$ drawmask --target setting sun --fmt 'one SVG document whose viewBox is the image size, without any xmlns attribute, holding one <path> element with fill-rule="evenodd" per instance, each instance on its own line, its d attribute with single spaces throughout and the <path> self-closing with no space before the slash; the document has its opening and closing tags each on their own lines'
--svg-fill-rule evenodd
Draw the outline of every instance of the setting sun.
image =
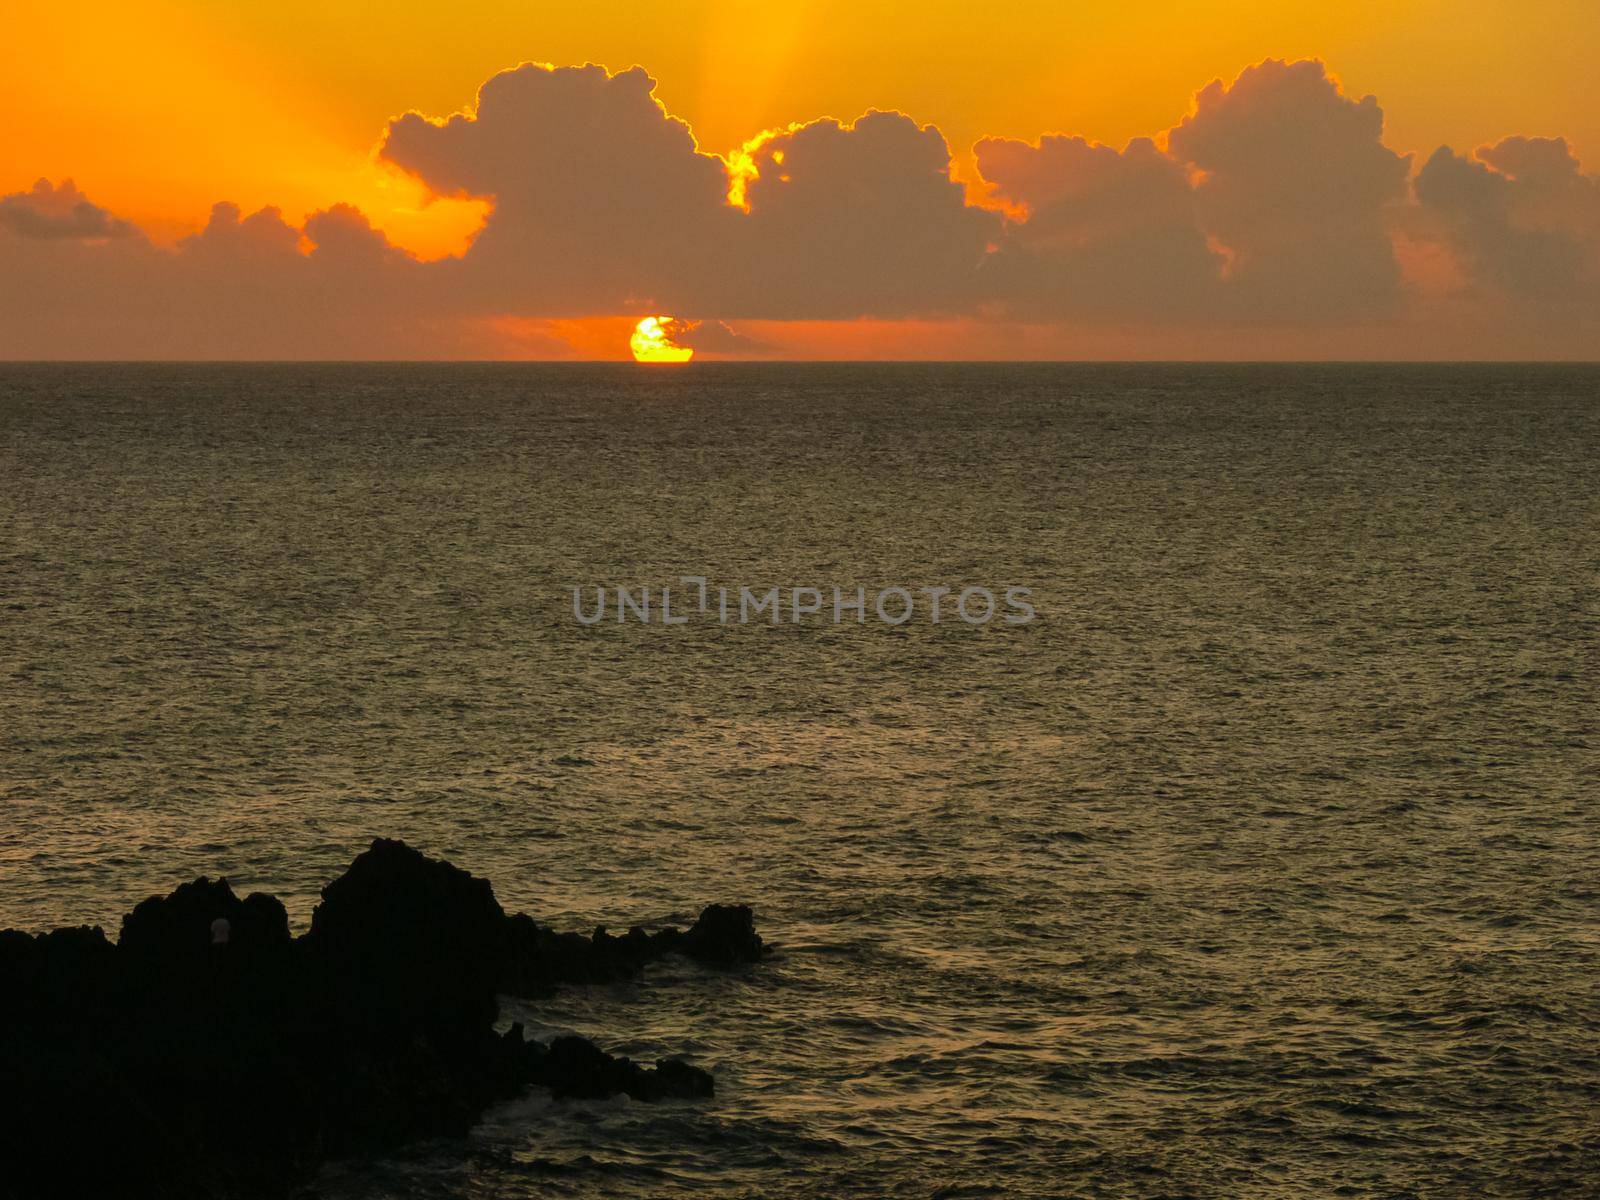
<svg viewBox="0 0 1600 1200">
<path fill-rule="evenodd" d="M 630 340 L 631 349 L 636 362 L 656 364 L 689 362 L 695 353 L 692 348 L 674 345 L 671 335 L 672 318 L 652 316 L 643 319 L 637 324 Z"/>
<path fill-rule="evenodd" d="M 318 0 L 0 0 L 0 624 L 0 1099 L 0 1200 L 377 1198 L 580 1200 L 691 1189 L 698 1200 L 900 1195 L 1539 1196 L 1600 1195 L 1596 967 L 1594 683 L 1572 665 L 1596 639 L 1594 530 L 1600 523 L 1600 0 L 1151 0 L 1147 3 L 804 0 L 398 0 L 379 6 Z"/>
</svg>

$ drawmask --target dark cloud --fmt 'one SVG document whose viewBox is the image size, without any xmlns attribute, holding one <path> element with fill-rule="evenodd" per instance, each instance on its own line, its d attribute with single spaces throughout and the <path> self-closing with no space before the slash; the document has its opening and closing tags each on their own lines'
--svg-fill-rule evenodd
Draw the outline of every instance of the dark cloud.
<svg viewBox="0 0 1600 1200">
<path fill-rule="evenodd" d="M 772 349 L 770 345 L 736 330 L 724 321 L 714 319 L 700 320 L 674 318 L 663 322 L 663 329 L 672 345 L 718 354 L 758 354 Z"/>
<path fill-rule="evenodd" d="M 138 236 L 138 231 L 131 223 L 113 217 L 103 209 L 89 202 L 69 179 L 54 188 L 48 179 L 38 179 L 32 190 L 0 197 L 0 229 L 22 237 L 49 239 L 100 239 Z"/>
<path fill-rule="evenodd" d="M 1481 149 L 1468 159 L 1443 146 L 1430 157 L 1415 182 L 1416 195 L 1424 213 L 1437 221 L 1443 235 L 1462 258 L 1472 278 L 1509 294 L 1543 302 L 1593 302 L 1600 297 L 1600 179 L 1582 174 L 1579 163 L 1563 139 L 1513 137 Z"/>
<path fill-rule="evenodd" d="M 1505 345 L 1574 346 L 1600 316 L 1600 188 L 1561 139 L 1511 138 L 1466 157 L 1441 148 L 1411 181 L 1411 159 L 1386 147 L 1377 101 L 1347 97 L 1320 63 L 1267 61 L 1200 91 L 1193 112 L 1163 137 L 1135 139 L 1121 150 L 1069 135 L 978 143 L 976 202 L 953 176 L 951 152 L 938 130 L 891 111 L 797 125 L 757 137 L 732 162 L 700 151 L 688 127 L 665 112 L 645 71 L 522 66 L 489 79 L 472 110 L 437 121 L 412 112 L 390 123 L 380 153 L 440 195 L 481 198 L 491 208 L 483 228 L 462 256 L 424 264 L 396 247 L 355 208 L 338 204 L 295 225 L 272 207 L 249 214 L 219 203 L 202 231 L 166 250 L 88 200 L 69 182 L 0 198 L 0 357 L 408 357 L 497 355 L 506 345 L 548 348 L 549 318 L 688 313 L 700 319 L 673 326 L 679 343 L 727 355 L 765 351 L 726 322 L 953 319 L 965 330 L 999 322 L 1078 335 L 1101 327 L 1135 345 L 1211 346 L 1219 356 L 1247 354 L 1267 339 L 1311 353 L 1356 329 L 1376 332 L 1338 346 L 1459 346 L 1459 329 L 1505 330 Z M 1449 286 L 1418 287 L 1401 269 L 1430 263 Z M 1566 342 L 1545 341 L 1550 305 L 1562 305 Z M 1046 334 L 1030 333 L 1020 345 L 1048 346 Z"/>
<path fill-rule="evenodd" d="M 1167 135 L 1171 155 L 1200 173 L 1195 189 L 1200 223 L 1225 254 L 1231 305 L 1248 316 L 1273 320 L 1323 320 L 1382 316 L 1398 303 L 1400 276 L 1390 228 L 1390 211 L 1405 199 L 1410 160 L 1382 145 L 1383 113 L 1372 96 L 1356 101 L 1343 96 L 1320 62 L 1268 60 L 1243 72 L 1230 86 L 1216 80 L 1198 94 L 1195 111 Z"/>
<path fill-rule="evenodd" d="M 653 95 L 654 81 L 639 67 L 610 76 L 602 67 L 550 68 L 527 64 L 488 81 L 473 112 L 436 122 L 413 112 L 391 123 L 380 153 L 439 194 L 488 199 L 494 209 L 454 275 L 453 285 L 529 313 L 599 313 L 663 308 L 713 309 L 729 316 L 792 317 L 906 315 L 970 303 L 972 281 L 999 219 L 965 203 L 963 188 L 950 178 L 950 152 L 940 133 L 896 113 L 870 112 L 850 126 L 826 119 L 768 135 L 750 148 L 743 170 L 744 210 L 729 201 L 734 182 L 725 159 L 700 152 L 687 125 L 669 116 Z"/>
<path fill-rule="evenodd" d="M 380 156 L 415 175 L 437 194 L 489 199 L 494 209 L 457 270 L 446 270 L 452 290 L 468 289 L 474 301 L 526 313 L 591 314 L 688 301 L 693 283 L 724 268 L 738 214 L 727 202 L 728 183 L 722 158 L 699 153 L 688 125 L 669 116 L 653 95 L 654 81 L 639 67 L 612 75 L 596 65 L 552 69 L 528 63 L 495 76 L 482 87 L 474 110 L 437 123 L 413 112 L 389 124 Z"/>
<path fill-rule="evenodd" d="M 764 138 L 750 153 L 754 176 L 744 188 L 748 212 L 740 223 L 740 256 L 723 283 L 732 316 L 801 318 L 926 316 L 966 310 L 973 302 L 978 271 L 1001 222 L 996 213 L 967 205 L 963 187 L 952 179 L 950 150 L 936 128 L 918 125 L 903 114 L 873 111 L 847 126 L 832 120 L 818 121 Z"/>
<path fill-rule="evenodd" d="M 1017 214 L 987 266 L 988 293 L 1013 314 L 1059 313 L 1091 318 L 1309 324 L 1384 316 L 1400 304 L 1400 274 L 1391 231 L 1392 212 L 1405 201 L 1409 160 L 1382 146 L 1382 114 L 1371 96 L 1356 102 L 1344 96 L 1320 63 L 1268 61 L 1244 71 L 1231 85 L 1216 80 L 1197 95 L 1195 111 L 1167 134 L 1165 152 L 1151 139 L 1136 139 L 1121 151 L 1076 137 L 1048 136 L 1035 143 L 990 139 L 976 146 L 977 164 L 994 197 Z"/>
<path fill-rule="evenodd" d="M 985 266 L 985 291 L 1012 312 L 1086 314 L 1164 318 L 1196 310 L 1219 286 L 1222 259 L 1209 245 L 1198 220 L 1194 193 L 1185 168 L 1147 139 L 1134 139 L 1123 152 L 1076 137 L 1046 136 L 1036 143 L 986 138 L 975 147 L 977 166 L 996 198 L 1019 213 Z"/>
<path fill-rule="evenodd" d="M 101 242 L 0 238 L 0 357 L 239 358 L 417 357 L 440 352 L 463 337 L 464 325 L 432 301 L 420 263 L 387 243 L 356 210 L 344 205 L 313 215 L 298 229 L 270 207 L 245 216 L 234 204 L 216 204 L 205 228 L 168 251 L 137 237 Z"/>
</svg>

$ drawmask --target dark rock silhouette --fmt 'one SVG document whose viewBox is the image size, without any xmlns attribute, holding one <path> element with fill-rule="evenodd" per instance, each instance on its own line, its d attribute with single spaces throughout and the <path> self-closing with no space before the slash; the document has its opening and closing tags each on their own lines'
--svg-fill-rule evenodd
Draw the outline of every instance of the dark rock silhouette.
<svg viewBox="0 0 1600 1200">
<path fill-rule="evenodd" d="M 126 954 L 153 965 L 181 968 L 205 960 L 210 954 L 213 938 L 212 924 L 219 919 L 229 922 L 229 950 L 235 957 L 279 954 L 288 948 L 291 940 L 286 910 L 275 897 L 257 892 L 240 901 L 225 879 L 214 882 L 204 877 L 180 886 L 165 898 L 152 897 L 142 902 L 123 918 L 118 947 Z"/>
<path fill-rule="evenodd" d="M 442 1042 L 472 1036 L 494 1020 L 497 1010 L 495 995 L 503 970 L 506 917 L 489 884 L 448 863 L 426 858 L 399 841 L 378 839 L 323 891 L 303 943 L 315 972 L 329 983 L 339 1025 L 367 1029 L 384 1039 L 417 1029 Z"/>
<path fill-rule="evenodd" d="M 562 983 L 602 982 L 627 977 L 668 953 L 677 953 L 704 963 L 725 966 L 757 961 L 766 952 L 761 938 L 755 933 L 752 910 L 747 906 L 712 905 L 705 908 L 687 933 L 671 927 L 650 933 L 635 925 L 621 938 L 600 927 L 589 937 L 574 933 L 558 933 L 521 914 L 510 918 L 505 925 L 506 947 L 500 982 L 502 991 L 520 995 L 536 995 Z"/>
<path fill-rule="evenodd" d="M 489 1105 L 539 1085 L 559 1097 L 626 1095 L 645 1102 L 712 1095 L 711 1076 L 675 1059 L 644 1067 L 576 1037 L 530 1042 L 519 1024 L 497 1034 L 498 993 L 535 996 L 561 984 L 622 978 L 671 952 L 720 966 L 757 961 L 765 951 L 748 908 L 710 906 L 689 931 L 631 929 L 626 936 L 563 934 L 502 910 L 488 882 L 398 842 L 378 839 L 324 890 L 307 934 L 292 939 L 282 903 L 262 893 L 239 899 L 224 880 L 199 879 L 141 903 L 125 917 L 115 945 L 98 928 L 59 929 L 42 936 L 0 931 L 0 1190 L 7 1197 L 279 1195 L 331 1158 L 372 1153 L 418 1138 L 465 1134 Z"/>
</svg>

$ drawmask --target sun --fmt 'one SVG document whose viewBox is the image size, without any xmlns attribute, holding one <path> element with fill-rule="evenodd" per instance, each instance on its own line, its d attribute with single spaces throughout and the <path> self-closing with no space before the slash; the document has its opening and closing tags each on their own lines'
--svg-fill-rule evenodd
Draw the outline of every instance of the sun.
<svg viewBox="0 0 1600 1200">
<path fill-rule="evenodd" d="M 673 319 L 669 317 L 650 316 L 639 321 L 630 339 L 631 349 L 636 362 L 656 364 L 689 362 L 694 354 L 693 348 L 674 345 L 671 336 Z"/>
</svg>

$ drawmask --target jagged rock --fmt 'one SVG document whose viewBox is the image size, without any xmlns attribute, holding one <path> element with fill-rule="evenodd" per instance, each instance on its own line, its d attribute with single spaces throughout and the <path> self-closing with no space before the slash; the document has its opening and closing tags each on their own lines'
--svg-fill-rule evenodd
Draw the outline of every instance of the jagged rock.
<svg viewBox="0 0 1600 1200">
<path fill-rule="evenodd" d="M 0 999 L 0 1023 L 38 1028 L 76 1027 L 103 1010 L 118 991 L 119 978 L 116 951 L 99 927 L 62 928 L 34 937 L 13 930 L 0 933 Z"/>
<path fill-rule="evenodd" d="M 676 1059 L 659 1059 L 653 1068 L 644 1067 L 625 1057 L 608 1055 L 586 1039 L 570 1035 L 557 1038 L 547 1045 L 525 1040 L 521 1024 L 516 1022 L 502 1037 L 505 1045 L 519 1058 L 522 1070 L 531 1081 L 550 1090 L 558 1098 L 595 1098 L 623 1094 L 642 1101 L 707 1098 L 714 1094 L 714 1081 L 707 1072 Z"/>
<path fill-rule="evenodd" d="M 642 1101 L 710 1096 L 711 1076 L 675 1059 L 644 1067 L 573 1036 L 545 1045 L 524 1040 L 520 1027 L 494 1034 L 498 990 L 533 996 L 559 984 L 619 978 L 673 951 L 716 965 L 753 961 L 764 952 L 748 908 L 710 906 L 689 931 L 631 929 L 622 937 L 554 932 L 525 916 L 506 917 L 487 882 L 396 841 L 379 839 L 325 889 L 307 934 L 291 940 L 283 906 L 270 895 L 237 898 L 225 880 L 200 879 L 141 903 L 125 919 L 116 945 L 97 928 L 64 929 L 37 936 L 0 931 L 0 1193 L 8 1200 L 114 1194 L 123 1197 L 272 1195 L 282 1192 L 328 1158 L 384 1150 L 416 1138 L 465 1134 L 487 1106 L 535 1084 L 572 1098 L 626 1094 Z"/>
<path fill-rule="evenodd" d="M 705 962 L 727 965 L 760 961 L 765 949 L 762 939 L 755 932 L 752 908 L 748 906 L 709 905 L 703 910 L 694 925 L 684 937 L 684 952 L 690 957 Z"/>
<path fill-rule="evenodd" d="M 712 1078 L 707 1073 L 677 1060 L 659 1060 L 654 1070 L 642 1067 L 628 1058 L 608 1055 L 587 1040 L 571 1035 L 554 1040 L 539 1058 L 531 1076 L 558 1098 L 571 1097 L 587 1098 L 624 1094 L 639 1100 L 652 1101 L 671 1098 L 693 1098 L 710 1096 L 713 1092 Z"/>
<path fill-rule="evenodd" d="M 216 922 L 227 921 L 226 948 L 232 957 L 280 952 L 291 943 L 286 909 L 275 897 L 257 892 L 240 901 L 225 878 L 215 881 L 202 877 L 180 886 L 166 897 L 151 897 L 139 903 L 123 920 L 118 945 L 130 956 L 166 967 L 201 964 L 224 945 L 216 940 Z"/>
<path fill-rule="evenodd" d="M 324 888 L 304 941 L 305 950 L 330 983 L 329 993 L 343 1001 L 344 1016 L 384 1038 L 415 1024 L 437 1037 L 466 1036 L 493 1022 L 497 1011 L 495 998 L 505 952 L 505 915 L 489 883 L 443 861 L 429 858 L 399 841 L 378 838 L 340 877 Z"/>
<path fill-rule="evenodd" d="M 768 951 L 760 937 L 755 933 L 752 910 L 747 906 L 707 905 L 688 932 L 669 927 L 650 934 L 636 925 L 620 938 L 600 926 L 587 939 L 582 934 L 557 932 L 521 914 L 507 918 L 504 926 L 505 952 L 499 990 L 513 995 L 539 995 L 560 984 L 605 982 L 628 977 L 670 953 L 679 953 L 703 963 L 726 966 L 759 961 Z"/>
</svg>

